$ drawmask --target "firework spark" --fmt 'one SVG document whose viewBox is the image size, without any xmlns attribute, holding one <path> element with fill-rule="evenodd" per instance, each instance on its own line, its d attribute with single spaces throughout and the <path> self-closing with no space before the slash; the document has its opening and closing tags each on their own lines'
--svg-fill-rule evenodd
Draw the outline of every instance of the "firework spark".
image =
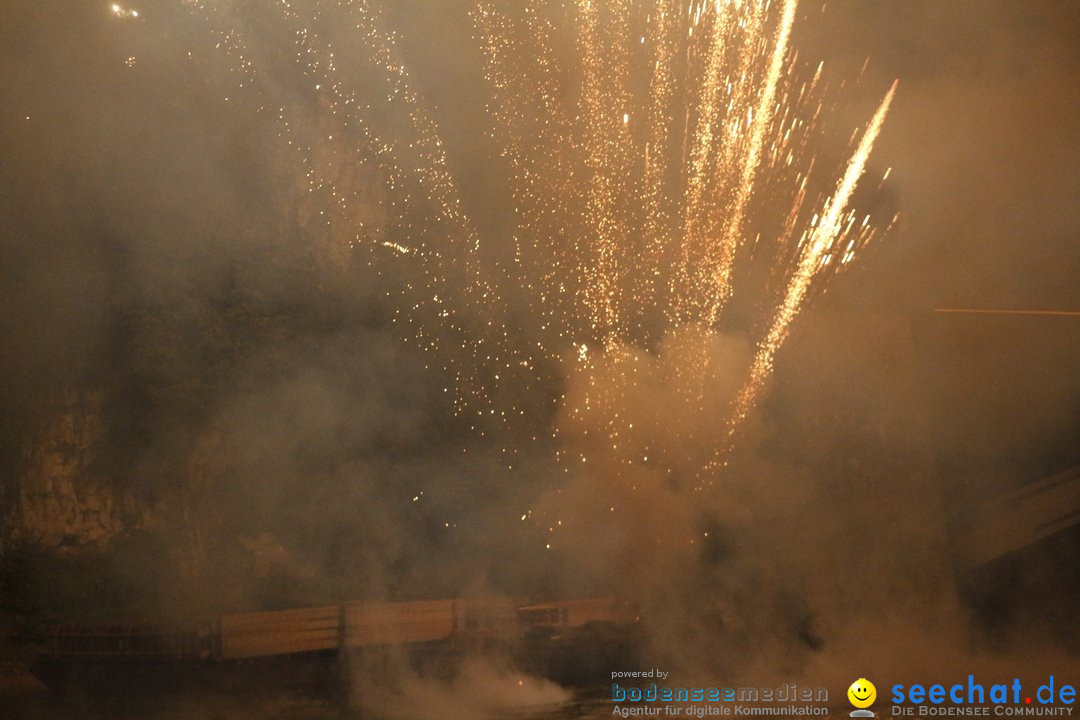
<svg viewBox="0 0 1080 720">
<path fill-rule="evenodd" d="M 119 18 L 138 18 L 140 15 L 138 11 L 134 9 L 124 7 L 116 3 L 110 5 L 110 9 L 115 16 Z"/>
</svg>

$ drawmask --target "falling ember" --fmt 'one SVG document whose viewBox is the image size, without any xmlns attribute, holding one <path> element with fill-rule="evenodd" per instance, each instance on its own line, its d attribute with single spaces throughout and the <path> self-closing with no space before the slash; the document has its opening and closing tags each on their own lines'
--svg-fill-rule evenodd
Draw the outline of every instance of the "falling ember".
<svg viewBox="0 0 1080 720">
<path fill-rule="evenodd" d="M 401 254 L 408 254 L 412 252 L 411 249 L 398 243 L 393 242 L 389 241 L 384 241 L 382 244 L 383 246 L 391 249 Z"/>
<path fill-rule="evenodd" d="M 110 8 L 114 15 L 121 18 L 139 18 L 139 13 L 137 10 L 126 8 L 118 4 L 112 4 Z"/>
</svg>

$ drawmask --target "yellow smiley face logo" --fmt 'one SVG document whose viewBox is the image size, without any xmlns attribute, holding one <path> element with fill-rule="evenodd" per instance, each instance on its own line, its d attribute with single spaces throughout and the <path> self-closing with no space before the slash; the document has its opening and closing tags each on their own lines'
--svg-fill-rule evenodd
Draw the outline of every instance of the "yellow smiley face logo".
<svg viewBox="0 0 1080 720">
<path fill-rule="evenodd" d="M 860 678 L 851 684 L 847 692 L 848 699 L 854 707 L 862 709 L 868 707 L 873 704 L 876 698 L 876 688 L 872 683 L 864 678 Z"/>
</svg>

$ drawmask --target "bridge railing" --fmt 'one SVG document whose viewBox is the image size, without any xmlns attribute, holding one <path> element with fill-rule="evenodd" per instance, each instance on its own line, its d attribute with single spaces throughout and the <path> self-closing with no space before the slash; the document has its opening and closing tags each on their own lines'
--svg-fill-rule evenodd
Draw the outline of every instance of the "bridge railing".
<svg viewBox="0 0 1080 720">
<path fill-rule="evenodd" d="M 609 598 L 562 601 L 529 604 L 511 597 L 391 602 L 348 602 L 335 605 L 255 613 L 226 614 L 186 628 L 173 628 L 144 624 L 121 624 L 86 626 L 56 626 L 47 631 L 45 655 L 75 657 L 111 657 L 231 660 L 365 647 L 415 644 L 452 640 L 513 640 L 534 629 L 557 630 L 581 626 L 594 621 L 633 622 L 628 606 Z"/>
</svg>

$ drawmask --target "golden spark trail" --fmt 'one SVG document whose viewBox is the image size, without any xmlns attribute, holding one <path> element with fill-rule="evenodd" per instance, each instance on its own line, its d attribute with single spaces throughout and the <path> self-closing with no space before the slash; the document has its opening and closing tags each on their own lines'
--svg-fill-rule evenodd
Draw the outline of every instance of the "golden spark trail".
<svg viewBox="0 0 1080 720">
<path fill-rule="evenodd" d="M 783 301 L 766 336 L 759 345 L 752 363 L 749 375 L 736 398 L 724 435 L 723 442 L 709 468 L 716 468 L 730 450 L 733 436 L 755 403 L 764 381 L 771 373 L 776 352 L 785 340 L 793 320 L 799 312 L 817 273 L 827 261 L 828 254 L 843 234 L 846 226 L 842 221 L 849 200 L 862 174 L 893 99 L 899 81 L 894 81 L 864 133 L 859 145 L 833 195 L 827 200 L 821 217 L 815 227 L 810 231 L 797 267 L 790 281 Z"/>
<path fill-rule="evenodd" d="M 735 257 L 734 233 L 724 232 L 730 221 L 730 195 L 739 191 L 737 183 L 741 172 L 742 149 L 746 143 L 746 130 L 753 120 L 750 100 L 754 87 L 751 82 L 756 58 L 756 49 L 761 43 L 764 25 L 766 2 L 750 2 L 747 9 L 738 20 L 736 37 L 737 63 L 733 73 L 726 80 L 729 96 L 718 136 L 713 142 L 719 149 L 708 187 L 708 203 L 699 221 L 701 226 L 704 254 L 696 281 L 704 290 L 694 311 L 703 318 L 707 327 L 711 324 L 710 308 L 714 305 L 723 306 L 732 291 L 730 283 Z"/>
<path fill-rule="evenodd" d="M 649 139 L 644 151 L 644 192 L 646 201 L 644 233 L 648 249 L 651 272 L 647 270 L 643 280 L 645 299 L 654 303 L 660 299 L 661 268 L 669 240 L 673 212 L 667 187 L 667 180 L 670 168 L 671 119 L 676 85 L 673 66 L 678 48 L 679 0 L 657 0 L 650 26 L 650 45 L 652 49 L 653 66 L 650 81 Z"/>
<path fill-rule="evenodd" d="M 727 42 L 732 36 L 735 23 L 734 3 L 725 0 L 717 5 L 711 21 L 711 33 L 705 71 L 698 92 L 696 122 L 690 141 L 691 145 L 685 205 L 682 267 L 674 291 L 675 323 L 686 322 L 696 318 L 699 303 L 693 301 L 698 295 L 691 290 L 698 282 L 696 267 L 707 238 L 706 218 L 710 215 L 707 203 L 712 187 L 709 179 L 715 172 L 712 162 L 715 134 L 716 117 L 720 110 L 721 92 L 724 86 L 723 71 Z"/>
<path fill-rule="evenodd" d="M 714 277 L 711 286 L 715 293 L 709 307 L 706 327 L 714 327 L 731 291 L 731 276 L 736 252 L 743 237 L 746 209 L 754 190 L 755 179 L 762 161 L 762 150 L 766 132 L 772 124 L 777 88 L 779 84 L 797 7 L 797 0 L 785 0 L 768 69 L 755 111 L 750 122 L 749 139 L 745 156 L 740 162 L 742 170 L 740 178 L 735 187 L 735 197 L 725 222 L 725 231 L 720 243 L 721 255 L 713 268 Z"/>
<path fill-rule="evenodd" d="M 414 90 L 407 70 L 396 49 L 394 36 L 384 34 L 378 29 L 379 13 L 365 0 L 343 0 L 347 6 L 359 6 L 359 12 L 353 14 L 362 20 L 357 26 L 369 40 L 370 60 L 384 71 L 389 90 L 389 98 L 405 105 L 417 139 L 415 144 L 423 161 L 418 171 L 438 204 L 442 217 L 459 231 L 474 252 L 479 249 L 479 237 L 461 206 L 456 184 L 449 170 L 446 154 L 435 123 L 427 113 Z"/>
<path fill-rule="evenodd" d="M 595 254 L 583 294 L 591 313 L 594 334 L 605 341 L 616 338 L 621 332 L 619 306 L 616 299 L 620 277 L 619 251 L 626 243 L 628 236 L 623 205 L 628 200 L 626 191 L 629 178 L 628 126 L 630 122 L 630 102 L 624 75 L 629 65 L 625 46 L 617 39 L 628 37 L 629 0 L 612 0 L 606 12 L 608 22 L 601 24 L 599 1 L 595 0 L 577 0 L 580 29 L 579 44 L 585 74 L 583 92 L 584 136 L 587 165 L 591 175 L 586 213 L 588 229 L 594 240 Z"/>
<path fill-rule="evenodd" d="M 576 243 L 567 242 L 568 227 L 579 224 L 573 184 L 575 176 L 572 159 L 578 151 L 571 147 L 570 120 L 558 103 L 560 70 L 552 48 L 553 27 L 532 4 L 526 5 L 517 21 L 496 10 L 497 2 L 479 2 L 471 15 L 484 55 L 484 73 L 493 93 L 487 108 L 496 126 L 501 153 L 511 166 L 511 191 L 515 214 L 515 263 L 504 272 L 516 291 L 526 291 L 539 316 L 538 327 L 532 329 L 546 337 L 543 350 L 553 360 L 559 360 L 555 349 L 566 339 L 566 316 L 574 317 L 574 327 L 581 325 L 580 309 L 559 290 L 569 282 L 576 288 L 584 285 Z"/>
<path fill-rule="evenodd" d="M 304 213 L 305 234 L 319 231 L 346 250 L 361 250 L 369 254 L 368 265 L 376 275 L 403 270 L 402 263 L 377 252 L 380 247 L 411 258 L 409 270 L 386 296 L 400 299 L 392 319 L 417 346 L 432 353 L 455 387 L 454 404 L 459 412 L 480 413 L 490 411 L 492 393 L 510 368 L 529 364 L 501 341 L 509 334 L 502 319 L 505 307 L 480 272 L 478 254 L 480 239 L 461 203 L 437 126 L 420 101 L 396 45 L 395 33 L 382 30 L 380 8 L 367 0 L 343 0 L 323 5 L 292 0 L 282 0 L 259 7 L 230 8 L 229 16 L 217 5 L 198 0 L 191 3 L 193 14 L 207 20 L 221 50 L 236 63 L 241 88 L 252 86 L 279 100 L 259 111 L 269 111 L 277 122 L 278 136 L 293 155 L 293 163 L 282 163 L 301 176 L 301 194 L 291 202 Z M 282 92 L 275 81 L 258 72 L 238 29 L 249 20 L 248 15 L 275 14 L 291 36 L 296 66 L 306 78 L 317 110 Z M 354 242 L 358 223 L 352 203 L 361 200 L 346 169 L 368 163 L 378 167 L 384 180 L 391 221 L 401 242 L 380 240 L 362 246 Z M 362 70 L 376 70 L 383 94 L 381 110 L 389 109 L 401 119 L 387 134 L 378 133 L 373 98 L 352 89 L 355 76 L 340 69 L 335 44 L 327 38 L 351 33 Z M 465 330 L 456 310 L 463 297 L 487 319 L 484 328 Z M 334 17 L 348 22 L 325 33 L 331 8 L 338 10 Z M 505 420 L 505 407 L 490 414 Z M 399 138 L 403 129 L 413 137 Z"/>
</svg>

